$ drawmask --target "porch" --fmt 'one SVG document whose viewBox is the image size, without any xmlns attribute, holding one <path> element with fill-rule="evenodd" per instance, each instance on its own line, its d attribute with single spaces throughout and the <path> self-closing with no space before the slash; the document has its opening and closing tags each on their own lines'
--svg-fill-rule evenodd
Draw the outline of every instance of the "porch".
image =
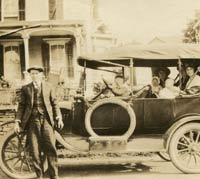
<svg viewBox="0 0 200 179">
<path fill-rule="evenodd" d="M 0 39 L 0 75 L 4 77 L 12 86 L 20 85 L 29 81 L 29 77 L 26 71 L 30 66 L 35 65 L 39 65 L 44 67 L 44 74 L 46 79 L 55 85 L 60 81 L 64 81 L 69 83 L 78 83 L 79 75 L 74 71 L 77 71 L 77 67 L 75 59 L 81 53 L 81 49 L 82 29 L 83 28 L 81 24 L 74 23 L 54 22 L 50 21 L 45 24 L 41 25 L 37 28 L 24 30 L 10 36 Z M 21 24 L 4 24 L 3 22 L 0 28 L 1 32 L 6 32 L 15 29 L 19 28 L 25 25 L 22 21 Z M 26 22 L 30 25 L 30 23 Z"/>
</svg>

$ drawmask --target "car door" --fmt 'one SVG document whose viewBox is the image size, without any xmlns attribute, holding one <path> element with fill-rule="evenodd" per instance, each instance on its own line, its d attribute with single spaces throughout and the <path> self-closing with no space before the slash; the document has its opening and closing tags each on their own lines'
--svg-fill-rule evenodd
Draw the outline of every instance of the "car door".
<svg viewBox="0 0 200 179">
<path fill-rule="evenodd" d="M 150 98 L 146 98 L 148 99 L 144 99 L 144 129 L 148 132 L 149 130 L 149 132 L 153 131 L 155 133 L 162 133 L 169 125 L 174 118 L 174 99 L 166 99 Z"/>
</svg>

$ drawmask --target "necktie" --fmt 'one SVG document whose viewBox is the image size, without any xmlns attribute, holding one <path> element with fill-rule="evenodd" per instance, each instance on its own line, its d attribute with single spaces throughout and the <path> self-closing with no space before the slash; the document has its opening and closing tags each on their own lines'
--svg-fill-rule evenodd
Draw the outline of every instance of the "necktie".
<svg viewBox="0 0 200 179">
<path fill-rule="evenodd" d="M 34 85 L 36 89 L 39 89 L 40 88 L 40 84 L 38 82 L 34 82 Z"/>
</svg>

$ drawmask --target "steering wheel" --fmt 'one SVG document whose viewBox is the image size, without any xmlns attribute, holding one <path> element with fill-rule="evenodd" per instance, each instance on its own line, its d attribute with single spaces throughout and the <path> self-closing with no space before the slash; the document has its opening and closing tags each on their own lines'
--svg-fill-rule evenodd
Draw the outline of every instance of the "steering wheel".
<svg viewBox="0 0 200 179">
<path fill-rule="evenodd" d="M 111 89 L 107 81 L 102 77 L 102 80 L 106 86 L 106 88 Z"/>
<path fill-rule="evenodd" d="M 134 95 L 136 98 L 140 98 L 141 95 L 141 98 L 145 98 L 149 96 L 150 93 L 151 95 L 151 86 L 150 85 L 146 85 L 144 86 L 135 93 Z M 146 93 L 143 92 L 147 91 L 146 92 Z"/>
<path fill-rule="evenodd" d="M 107 90 L 109 90 L 114 94 L 112 90 L 107 81 L 103 78 L 102 79 L 103 83 L 104 81 L 105 86 L 106 87 L 102 89 L 96 96 L 91 99 L 94 100 L 97 98 Z"/>
</svg>

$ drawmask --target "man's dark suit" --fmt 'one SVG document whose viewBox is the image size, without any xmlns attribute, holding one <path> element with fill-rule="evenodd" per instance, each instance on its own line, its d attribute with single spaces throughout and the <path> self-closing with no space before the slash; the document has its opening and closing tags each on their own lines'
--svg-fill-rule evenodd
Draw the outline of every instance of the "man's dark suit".
<svg viewBox="0 0 200 179">
<path fill-rule="evenodd" d="M 35 93 L 36 89 L 32 83 L 22 87 L 21 92 L 21 97 L 18 108 L 16 116 L 16 121 L 20 121 L 20 125 L 23 130 L 27 130 L 28 143 L 29 143 L 33 158 L 33 162 L 36 173 L 38 177 L 43 177 L 43 171 L 41 159 L 41 151 L 43 151 L 47 157 L 48 161 L 48 165 L 49 173 L 51 179 L 58 179 L 57 162 L 57 157 L 55 144 L 54 127 L 54 121 L 57 116 L 61 116 L 60 110 L 57 104 L 57 100 L 54 96 L 54 93 L 50 84 L 46 82 L 42 82 L 40 89 L 40 94 L 42 101 L 42 107 L 46 113 L 40 114 L 39 112 L 35 114 L 35 105 L 36 97 Z"/>
</svg>

